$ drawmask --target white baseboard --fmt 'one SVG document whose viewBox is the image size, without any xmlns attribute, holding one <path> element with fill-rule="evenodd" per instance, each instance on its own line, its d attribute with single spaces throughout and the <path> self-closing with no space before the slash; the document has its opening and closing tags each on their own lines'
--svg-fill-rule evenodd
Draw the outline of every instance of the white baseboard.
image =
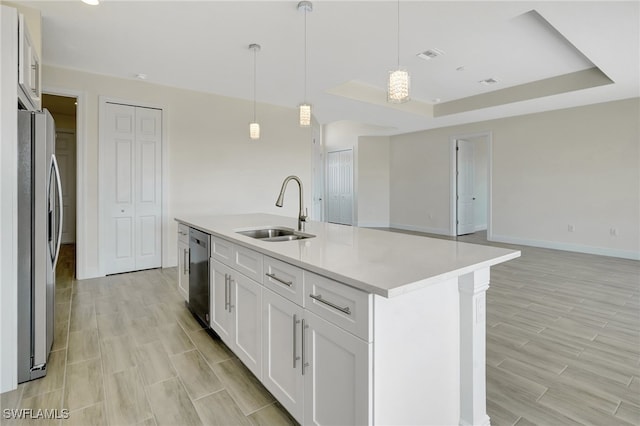
<svg viewBox="0 0 640 426">
<path fill-rule="evenodd" d="M 391 223 L 389 227 L 398 229 L 418 232 L 435 234 L 442 235 L 450 235 L 449 229 L 441 228 L 434 228 L 403 224 Z"/>
<path fill-rule="evenodd" d="M 640 252 L 634 251 L 613 249 L 609 248 L 597 247 L 568 243 L 539 240 L 532 240 L 493 234 L 490 238 L 491 241 L 498 242 L 553 249 L 590 254 L 629 259 L 634 260 L 640 260 Z"/>
<path fill-rule="evenodd" d="M 389 222 L 358 222 L 356 226 L 358 227 L 375 228 L 389 228 L 390 226 Z"/>
</svg>

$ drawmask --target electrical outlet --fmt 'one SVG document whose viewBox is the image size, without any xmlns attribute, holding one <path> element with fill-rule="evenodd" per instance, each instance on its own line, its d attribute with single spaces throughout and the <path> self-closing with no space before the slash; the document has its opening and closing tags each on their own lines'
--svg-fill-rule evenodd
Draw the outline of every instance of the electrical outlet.
<svg viewBox="0 0 640 426">
<path fill-rule="evenodd" d="M 575 225 L 571 224 L 570 225 L 569 223 L 567 228 L 568 232 L 575 232 Z"/>
<path fill-rule="evenodd" d="M 610 235 L 614 237 L 618 235 L 618 233 L 617 228 L 610 228 Z"/>
</svg>

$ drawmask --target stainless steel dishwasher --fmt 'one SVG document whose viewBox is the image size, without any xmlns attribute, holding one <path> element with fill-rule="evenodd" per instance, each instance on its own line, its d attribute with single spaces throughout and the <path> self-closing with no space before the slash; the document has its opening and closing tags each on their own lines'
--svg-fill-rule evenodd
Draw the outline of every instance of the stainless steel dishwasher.
<svg viewBox="0 0 640 426">
<path fill-rule="evenodd" d="M 210 245 L 210 235 L 190 227 L 189 240 L 190 257 L 189 264 L 189 310 L 208 328 L 209 326 L 210 301 L 209 290 L 209 267 Z"/>
</svg>

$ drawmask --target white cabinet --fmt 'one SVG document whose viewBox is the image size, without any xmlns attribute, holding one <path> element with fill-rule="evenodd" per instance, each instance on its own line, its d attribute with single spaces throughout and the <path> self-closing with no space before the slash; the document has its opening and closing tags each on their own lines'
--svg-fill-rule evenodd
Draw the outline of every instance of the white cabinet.
<svg viewBox="0 0 640 426">
<path fill-rule="evenodd" d="M 41 110 L 41 104 L 40 65 L 40 61 L 25 21 L 24 14 L 19 14 L 18 41 L 18 78 L 19 88 L 22 93 L 19 93 L 19 97 L 29 110 Z"/>
<path fill-rule="evenodd" d="M 233 320 L 232 330 L 233 342 L 232 348 L 238 357 L 258 378 L 262 378 L 262 285 L 236 272 L 231 278 L 229 287 L 231 291 L 230 301 Z"/>
<path fill-rule="evenodd" d="M 372 388 L 371 369 L 372 345 L 307 311 L 303 323 L 303 365 L 305 380 L 305 390 L 304 425 L 363 425 L 370 424 L 372 419 L 370 397 Z"/>
<path fill-rule="evenodd" d="M 226 343 L 230 346 L 232 340 L 231 335 L 232 317 L 232 313 L 230 309 L 230 292 L 229 288 L 230 278 L 234 271 L 230 268 L 215 260 L 211 259 L 210 268 L 210 326 L 220 337 Z"/>
<path fill-rule="evenodd" d="M 210 326 L 247 367 L 260 379 L 262 375 L 262 286 L 258 283 L 229 267 L 211 258 L 210 269 L 210 291 L 211 299 L 210 304 L 211 314 Z"/>
<path fill-rule="evenodd" d="M 263 295 L 263 384 L 295 419 L 302 423 L 304 404 L 304 384 L 302 372 L 302 320 L 305 313 L 301 307 L 265 288 Z"/>
<path fill-rule="evenodd" d="M 369 424 L 371 420 L 371 399 L 372 345 L 265 288 L 263 294 L 263 384 L 289 412 L 298 421 L 305 424 L 327 425 L 344 424 Z"/>
<path fill-rule="evenodd" d="M 178 224 L 178 243 L 177 247 L 178 267 L 178 290 L 185 300 L 188 302 L 189 294 L 189 260 L 190 262 L 189 253 L 189 227 L 183 224 Z"/>
</svg>

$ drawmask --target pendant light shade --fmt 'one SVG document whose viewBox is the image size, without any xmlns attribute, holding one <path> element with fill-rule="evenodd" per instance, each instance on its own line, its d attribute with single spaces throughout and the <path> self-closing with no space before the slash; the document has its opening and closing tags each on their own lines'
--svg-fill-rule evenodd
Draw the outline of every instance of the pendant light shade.
<svg viewBox="0 0 640 426">
<path fill-rule="evenodd" d="M 255 122 L 253 122 L 249 124 L 250 139 L 256 140 L 260 138 L 260 127 L 259 123 Z"/>
<path fill-rule="evenodd" d="M 250 44 L 249 49 L 253 51 L 254 55 L 253 85 L 253 122 L 250 123 L 249 128 L 249 133 L 250 139 L 255 140 L 260 139 L 260 126 L 256 119 L 256 97 L 257 75 L 257 52 L 260 51 L 261 47 L 259 44 Z"/>
<path fill-rule="evenodd" d="M 299 123 L 301 127 L 309 127 L 311 124 L 311 106 L 308 104 L 301 104 L 299 107 Z"/>
<path fill-rule="evenodd" d="M 402 103 L 409 100 L 409 93 L 410 79 L 409 74 L 406 70 L 398 69 L 397 70 L 389 72 L 388 93 L 387 101 L 391 103 Z"/>
<path fill-rule="evenodd" d="M 304 102 L 299 107 L 299 125 L 302 127 L 311 127 L 311 105 L 307 101 L 307 12 L 311 12 L 313 8 L 311 1 L 302 1 L 298 3 L 298 10 L 304 12 Z"/>
<path fill-rule="evenodd" d="M 397 5 L 397 69 L 389 72 L 387 99 L 388 103 L 402 103 L 407 102 L 410 98 L 409 94 L 410 82 L 410 77 L 408 72 L 400 67 L 400 0 L 398 0 Z"/>
</svg>

